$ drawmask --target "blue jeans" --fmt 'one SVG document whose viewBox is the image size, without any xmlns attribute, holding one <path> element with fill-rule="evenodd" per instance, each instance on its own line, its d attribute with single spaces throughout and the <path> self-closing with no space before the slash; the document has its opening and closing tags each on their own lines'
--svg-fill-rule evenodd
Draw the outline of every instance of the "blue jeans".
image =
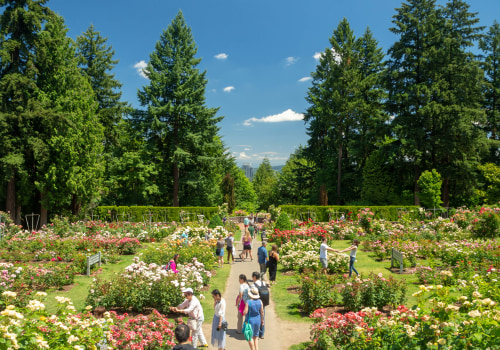
<svg viewBox="0 0 500 350">
<path fill-rule="evenodd" d="M 259 337 L 264 337 L 265 327 L 265 311 L 266 307 L 264 306 L 263 305 L 264 315 L 264 324 L 261 324 L 259 332 Z"/>
<path fill-rule="evenodd" d="M 354 263 L 356 260 L 356 258 L 354 257 L 350 257 L 349 268 L 349 277 L 351 277 L 352 273 L 353 270 L 359 277 L 359 275 L 358 271 L 354 268 Z"/>
</svg>

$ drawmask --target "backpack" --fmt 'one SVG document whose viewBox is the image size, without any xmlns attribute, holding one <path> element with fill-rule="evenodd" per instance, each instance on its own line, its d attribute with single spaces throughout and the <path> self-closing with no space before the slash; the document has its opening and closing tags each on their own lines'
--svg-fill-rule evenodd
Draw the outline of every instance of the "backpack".
<svg viewBox="0 0 500 350">
<path fill-rule="evenodd" d="M 171 265 L 169 261 L 166 265 L 162 265 L 162 270 L 170 271 L 171 269 Z"/>
<path fill-rule="evenodd" d="M 269 297 L 270 295 L 269 290 L 266 284 L 262 282 L 263 283 L 259 286 L 258 287 L 260 298 L 262 302 L 264 307 L 269 305 Z"/>
</svg>

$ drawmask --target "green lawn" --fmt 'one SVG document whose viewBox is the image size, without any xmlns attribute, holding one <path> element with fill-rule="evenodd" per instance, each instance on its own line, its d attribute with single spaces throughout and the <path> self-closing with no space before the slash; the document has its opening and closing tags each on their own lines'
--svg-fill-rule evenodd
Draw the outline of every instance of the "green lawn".
<svg viewBox="0 0 500 350">
<path fill-rule="evenodd" d="M 295 322 L 302 322 L 309 323 L 313 322 L 307 317 L 298 312 L 298 306 L 300 302 L 298 294 L 289 292 L 286 288 L 299 285 L 298 273 L 291 276 L 286 276 L 281 273 L 286 272 L 280 264 L 278 267 L 277 284 L 273 286 L 271 295 L 276 305 L 276 311 L 278 316 L 283 319 Z M 371 252 L 364 252 L 360 246 L 357 253 L 357 259 L 355 266 L 362 277 L 366 277 L 371 273 L 381 273 L 386 277 L 390 276 L 400 279 L 405 279 L 407 284 L 407 300 L 406 305 L 412 305 L 416 304 L 416 299 L 411 295 L 419 289 L 418 280 L 416 276 L 411 274 L 399 274 L 390 272 L 390 259 L 382 261 L 377 261 Z M 337 241 L 330 245 L 333 249 L 344 249 L 350 246 L 351 241 L 347 240 Z M 346 264 L 345 273 L 348 273 L 348 266 Z"/>
</svg>

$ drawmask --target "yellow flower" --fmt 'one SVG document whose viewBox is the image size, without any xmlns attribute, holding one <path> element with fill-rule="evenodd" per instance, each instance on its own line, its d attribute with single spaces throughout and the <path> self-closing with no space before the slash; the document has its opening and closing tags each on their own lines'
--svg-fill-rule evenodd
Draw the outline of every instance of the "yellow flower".
<svg viewBox="0 0 500 350">
<path fill-rule="evenodd" d="M 446 339 L 442 338 L 440 338 L 439 340 L 438 338 L 438 342 L 441 346 L 442 345 L 446 344 Z"/>
</svg>

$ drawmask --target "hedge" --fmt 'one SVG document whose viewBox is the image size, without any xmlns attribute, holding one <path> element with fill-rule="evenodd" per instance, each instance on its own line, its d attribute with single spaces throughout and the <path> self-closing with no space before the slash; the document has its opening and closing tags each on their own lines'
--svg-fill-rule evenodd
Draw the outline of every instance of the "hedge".
<svg viewBox="0 0 500 350">
<path fill-rule="evenodd" d="M 280 207 L 282 211 L 286 212 L 292 219 L 306 220 L 311 217 L 317 222 L 325 222 L 329 221 L 329 210 L 332 212 L 339 212 L 338 215 L 339 219 L 343 212 L 346 219 L 349 213 L 351 218 L 357 220 L 357 214 L 359 210 L 367 208 L 367 206 L 309 206 L 285 205 L 281 205 Z M 398 221 L 400 212 L 403 211 L 411 212 L 417 210 L 419 206 L 368 206 L 374 214 L 374 218 L 380 219 L 384 219 L 388 221 Z M 334 215 L 333 213 L 331 219 L 336 219 L 335 213 Z M 312 215 L 309 213 L 315 213 Z"/>
<path fill-rule="evenodd" d="M 143 222 L 149 222 L 149 217 L 150 213 L 152 222 L 170 222 L 172 221 L 181 222 L 180 212 L 185 213 L 184 221 L 198 221 L 197 215 L 204 215 L 205 219 L 210 220 L 211 216 L 217 213 L 219 207 L 164 207 L 142 206 L 100 206 L 94 209 L 94 216 L 98 215 L 100 220 L 107 221 L 120 221 Z"/>
</svg>

